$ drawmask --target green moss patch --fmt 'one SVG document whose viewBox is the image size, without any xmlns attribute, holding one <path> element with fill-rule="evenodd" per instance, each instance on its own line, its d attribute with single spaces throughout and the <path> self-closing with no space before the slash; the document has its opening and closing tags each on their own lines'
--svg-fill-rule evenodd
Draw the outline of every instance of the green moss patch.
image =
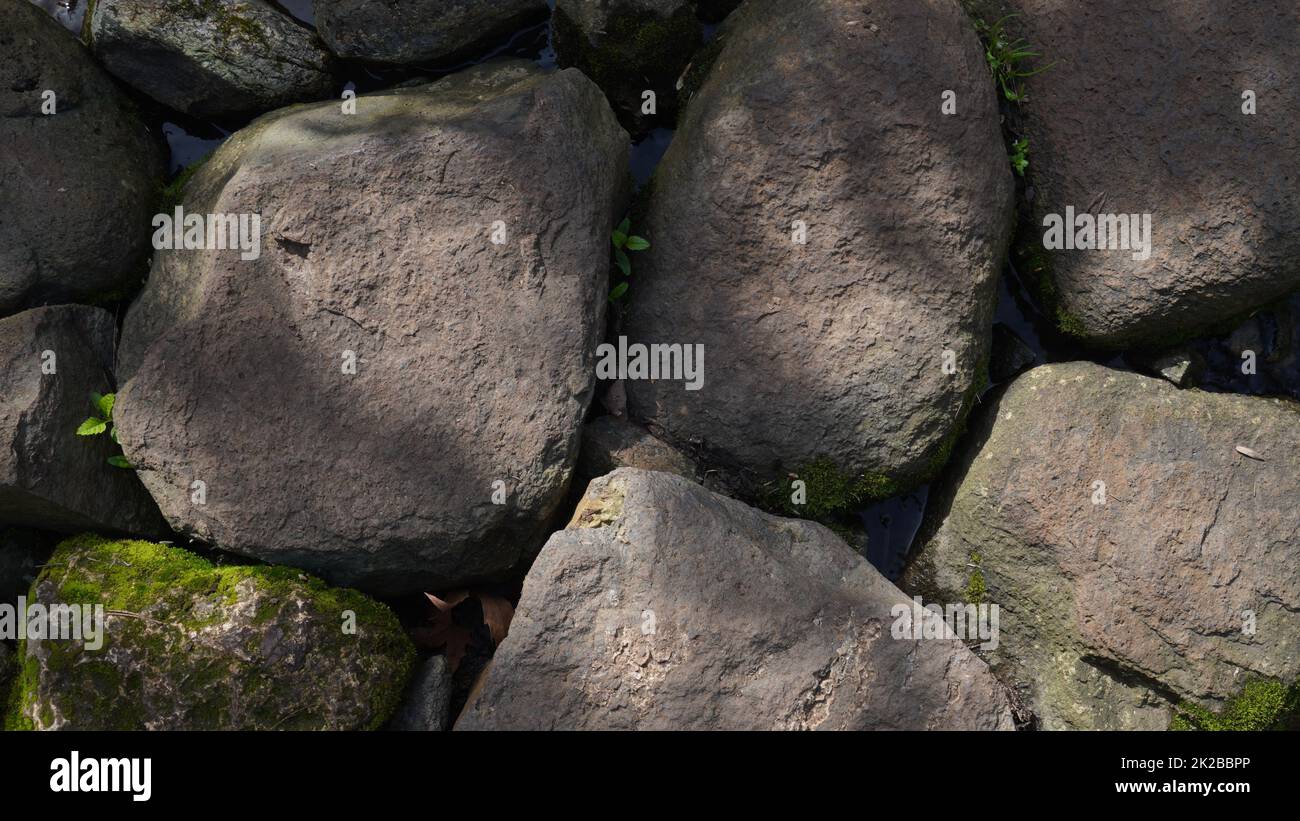
<svg viewBox="0 0 1300 821">
<path fill-rule="evenodd" d="M 359 729 L 380 727 L 397 707 L 416 654 L 392 611 L 356 590 L 336 588 L 293 568 L 258 565 L 217 565 L 188 551 L 168 545 L 84 535 L 61 542 L 33 586 L 29 601 L 103 606 L 107 615 L 101 649 L 93 650 L 71 639 L 35 641 L 30 656 L 25 642 L 20 645 L 21 670 L 5 721 L 7 729 L 60 726 L 76 729 Z M 354 614 L 355 631 L 344 630 L 347 612 Z"/>
<path fill-rule="evenodd" d="M 1282 730 L 1300 730 L 1300 681 L 1289 687 L 1274 679 L 1256 679 L 1246 683 L 1241 693 L 1228 701 L 1220 712 L 1216 713 L 1198 705 L 1186 702 L 1179 704 L 1169 726 L 1171 730 L 1239 731 Z"/>
</svg>

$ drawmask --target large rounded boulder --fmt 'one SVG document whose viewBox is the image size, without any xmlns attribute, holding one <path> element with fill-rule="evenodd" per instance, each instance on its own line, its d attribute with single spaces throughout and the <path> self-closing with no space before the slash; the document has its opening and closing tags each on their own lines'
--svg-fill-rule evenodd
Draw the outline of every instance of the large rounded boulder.
<svg viewBox="0 0 1300 821">
<path fill-rule="evenodd" d="M 129 100 L 74 36 L 28 0 L 0 0 L 0 55 L 0 180 L 0 310 L 0 316 L 33 305 L 70 300 L 86 302 L 113 298 L 139 280 L 148 254 L 148 221 L 157 198 L 163 169 L 160 149 Z"/>
<path fill-rule="evenodd" d="M 312 31 L 263 0 L 95 0 L 87 18 L 87 31 L 94 53 L 115 76 L 167 106 L 198 117 L 236 116 L 257 113 L 296 102 L 326 97 L 334 86 L 330 55 L 320 44 Z"/>
<path fill-rule="evenodd" d="M 634 256 L 627 330 L 628 343 L 703 346 L 704 382 L 691 391 L 681 379 L 628 379 L 628 411 L 677 444 L 712 455 L 716 466 L 769 482 L 818 463 L 838 472 L 857 497 L 887 495 L 928 478 L 940 467 L 982 380 L 999 270 L 1010 238 L 1013 183 L 999 127 L 997 105 L 975 31 L 955 0 L 863 5 L 842 0 L 801 3 L 753 0 L 730 17 L 709 75 L 687 106 L 677 134 L 650 184 L 645 217 L 632 227 L 651 247 Z"/>
<path fill-rule="evenodd" d="M 500 573 L 542 545 L 550 518 L 565 497 L 594 383 L 594 351 L 603 330 L 609 235 L 625 200 L 628 140 L 596 86 L 574 70 L 545 74 L 527 62 L 513 61 L 470 70 L 433 84 L 366 95 L 353 101 L 294 107 L 265 116 L 232 137 L 190 180 L 182 207 L 193 215 L 242 215 L 257 250 L 170 250 L 157 255 L 147 288 L 127 316 L 121 348 L 120 438 L 126 453 L 175 529 L 227 550 L 308 568 L 334 581 L 388 593 L 435 589 Z"/>
<path fill-rule="evenodd" d="M 1253 680 L 1272 679 L 1288 684 L 1300 677 L 1300 539 L 1300 406 L 1293 401 L 1181 390 L 1166 381 L 1084 362 L 1044 365 L 1023 375 L 986 408 L 951 483 L 931 497 L 931 520 L 921 539 L 922 548 L 905 573 L 904 588 L 928 598 L 977 597 L 1001 607 L 1001 643 L 986 657 L 1001 678 L 1025 691 L 1044 728 L 1165 729 L 1177 708 L 1219 709 Z"/>
<path fill-rule="evenodd" d="M 767 515 L 679 476 L 625 468 L 591 482 L 567 530 L 554 534 L 530 570 L 510 630 L 458 722 L 457 729 L 865 730 L 870 729 L 1012 729 L 1015 721 L 1007 693 L 982 662 L 951 631 L 912 632 L 933 617 L 908 598 L 823 525 Z"/>
<path fill-rule="evenodd" d="M 133 472 L 110 462 L 122 454 L 112 440 L 110 400 L 96 399 L 113 393 L 113 364 L 116 329 L 113 316 L 103 309 L 85 306 L 55 306 L 32 309 L 0 320 L 0 523 L 70 533 L 89 529 L 131 535 L 154 536 L 166 530 L 157 508 Z M 96 435 L 77 435 L 87 419 L 108 417 Z"/>
<path fill-rule="evenodd" d="M 400 4 L 357 0 L 314 0 L 315 24 L 321 37 L 333 53 L 341 57 L 396 64 L 434 63 L 467 57 L 533 21 L 543 20 L 548 12 L 546 0 L 408 0 Z"/>
<path fill-rule="evenodd" d="M 1220 326 L 1300 287 L 1300 60 L 1300 6 L 1291 0 L 1228 0 L 1211 4 L 1171 0 L 1062 3 L 1057 0 L 1012 0 L 989 3 L 988 18 L 1018 12 L 1004 24 L 1043 55 L 1036 67 L 1051 67 L 1027 81 L 1029 100 L 1022 106 L 1033 193 L 1031 230 L 1023 235 L 1024 269 L 1049 301 L 1062 329 L 1097 346 L 1113 348 L 1161 344 Z"/>
</svg>

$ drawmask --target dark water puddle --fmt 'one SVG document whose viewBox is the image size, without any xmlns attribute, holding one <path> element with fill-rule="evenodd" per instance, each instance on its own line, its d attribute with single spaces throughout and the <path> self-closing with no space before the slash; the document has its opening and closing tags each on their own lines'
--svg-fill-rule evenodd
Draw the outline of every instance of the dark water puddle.
<svg viewBox="0 0 1300 821">
<path fill-rule="evenodd" d="M 892 581 L 897 581 L 903 570 L 906 558 L 922 524 L 929 494 L 929 485 L 924 485 L 908 493 L 879 502 L 864 509 L 858 514 L 868 538 L 865 557 L 875 568 Z"/>
<path fill-rule="evenodd" d="M 1260 396 L 1279 396 L 1300 400 L 1300 292 L 1287 298 L 1261 308 L 1231 331 L 1213 336 L 1202 337 L 1177 346 L 1176 350 L 1190 353 L 1200 373 L 1198 387 L 1205 391 Z"/>
<path fill-rule="evenodd" d="M 313 0 L 270 0 L 270 5 L 277 7 L 290 16 L 309 27 L 314 29 L 315 25 L 314 18 L 314 7 Z"/>
<path fill-rule="evenodd" d="M 82 28 L 88 0 L 29 0 L 52 16 L 66 28 L 73 33 L 79 36 Z"/>
<path fill-rule="evenodd" d="M 995 322 L 1004 325 L 1018 337 L 1034 354 L 1037 364 L 1047 361 L 1049 354 L 1035 323 L 1044 321 L 1036 306 L 1027 298 L 1014 267 L 1009 264 L 999 279 L 998 303 L 995 313 Z M 1035 321 L 1029 318 L 1037 314 Z"/>
<path fill-rule="evenodd" d="M 174 176 L 184 169 L 204 159 L 213 152 L 229 137 L 230 133 L 214 125 L 201 123 L 187 127 L 171 121 L 165 121 L 161 128 L 168 145 L 170 154 L 168 173 Z"/>
<path fill-rule="evenodd" d="M 673 138 L 675 130 L 667 128 L 657 128 L 632 145 L 629 157 L 630 161 L 630 169 L 638 190 L 644 187 L 652 176 Z"/>
</svg>

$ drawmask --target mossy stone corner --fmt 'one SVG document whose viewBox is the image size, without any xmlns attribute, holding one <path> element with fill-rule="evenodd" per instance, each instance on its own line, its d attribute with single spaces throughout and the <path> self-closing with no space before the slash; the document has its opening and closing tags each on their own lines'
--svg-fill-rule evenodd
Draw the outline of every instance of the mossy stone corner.
<svg viewBox="0 0 1300 821">
<path fill-rule="evenodd" d="M 904 491 L 904 487 L 888 476 L 877 474 L 853 475 L 842 469 L 831 458 L 818 458 L 792 473 L 775 486 L 775 490 L 759 502 L 760 506 L 784 515 L 821 521 L 843 514 L 850 513 L 867 504 L 894 496 Z M 796 488 L 795 481 L 803 482 L 802 486 Z"/>
<path fill-rule="evenodd" d="M 169 545 L 83 535 L 62 542 L 34 583 L 28 603 L 104 606 L 102 647 L 93 650 L 82 640 L 30 638 L 19 644 L 20 670 L 5 723 L 7 729 L 230 729 L 255 730 L 377 729 L 395 712 L 416 654 L 391 610 L 357 591 L 332 587 L 295 569 L 275 566 L 216 565 L 197 555 Z"/>
</svg>

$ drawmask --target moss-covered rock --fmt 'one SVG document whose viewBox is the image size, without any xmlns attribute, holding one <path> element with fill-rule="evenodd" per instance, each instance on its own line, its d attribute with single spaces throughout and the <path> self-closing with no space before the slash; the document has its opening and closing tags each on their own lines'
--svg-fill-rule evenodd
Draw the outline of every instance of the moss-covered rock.
<svg viewBox="0 0 1300 821">
<path fill-rule="evenodd" d="M 48 607 L 54 604 L 103 605 L 102 648 L 91 649 L 95 642 L 28 638 L 19 648 L 21 672 L 5 727 L 12 729 L 367 729 L 381 726 L 395 710 L 414 661 L 414 650 L 390 609 L 358 592 L 332 587 L 292 568 L 269 566 L 219 566 L 180 548 L 142 541 L 116 541 L 87 534 L 62 542 L 33 586 L 30 600 Z"/>
<path fill-rule="evenodd" d="M 1213 712 L 1197 704 L 1186 702 L 1179 706 L 1170 724 L 1170 730 L 1247 731 L 1300 729 L 1300 681 L 1290 687 L 1274 679 L 1256 679 L 1247 682 L 1240 693 L 1228 701 L 1220 711 Z"/>
<path fill-rule="evenodd" d="M 692 3 L 685 0 L 613 0 L 601 3 L 590 0 L 558 0 L 553 19 L 554 44 L 560 66 L 578 68 L 602 87 L 624 126 L 633 133 L 642 133 L 661 123 L 671 123 L 676 115 L 678 97 L 676 83 L 702 41 L 702 28 Z M 643 110 L 645 91 L 655 92 L 655 113 L 649 114 Z"/>
</svg>

